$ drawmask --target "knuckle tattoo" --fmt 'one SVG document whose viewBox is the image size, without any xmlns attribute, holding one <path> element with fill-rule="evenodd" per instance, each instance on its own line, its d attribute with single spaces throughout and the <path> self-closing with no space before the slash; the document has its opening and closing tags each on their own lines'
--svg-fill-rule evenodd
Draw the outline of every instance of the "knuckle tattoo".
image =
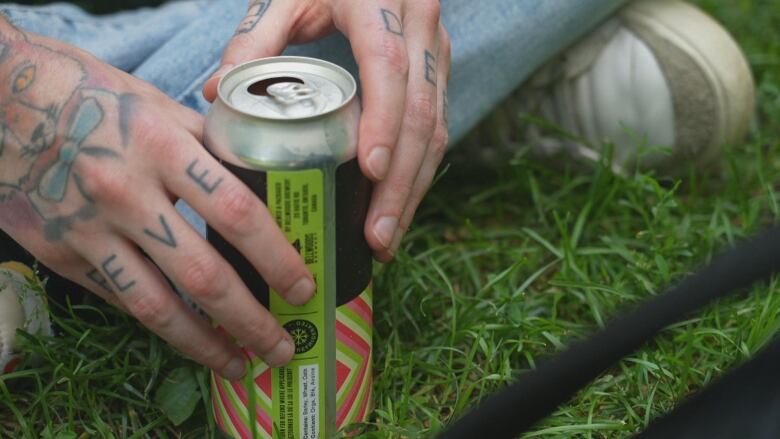
<svg viewBox="0 0 780 439">
<path fill-rule="evenodd" d="M 211 175 L 212 171 L 207 165 L 201 164 L 199 159 L 195 159 L 190 162 L 186 169 L 186 176 L 204 192 L 208 195 L 210 195 L 216 191 L 223 181 L 223 177 L 215 177 Z"/>
<path fill-rule="evenodd" d="M 403 37 L 404 33 L 402 21 L 396 13 L 390 10 L 382 8 L 380 11 L 385 27 L 386 31 L 396 36 Z"/>
<path fill-rule="evenodd" d="M 103 292 L 110 294 L 114 292 L 106 277 L 96 268 L 92 268 L 85 273 L 86 278 Z"/>
<path fill-rule="evenodd" d="M 265 14 L 271 5 L 272 0 L 251 0 L 249 6 L 246 16 L 239 25 L 235 33 L 236 37 L 246 34 L 252 31 L 262 19 Z"/>
<path fill-rule="evenodd" d="M 426 49 L 424 52 L 424 76 L 426 81 L 435 87 L 437 84 L 437 61 L 435 56 L 431 52 Z"/>
<path fill-rule="evenodd" d="M 177 248 L 178 244 L 173 232 L 164 215 L 160 214 L 159 216 L 160 230 L 147 228 L 143 230 L 144 234 L 153 239 L 171 248 Z"/>
<path fill-rule="evenodd" d="M 114 253 L 101 262 L 102 273 L 101 276 L 105 276 L 112 285 L 118 292 L 123 293 L 129 291 L 136 286 L 136 280 L 127 274 L 123 261 Z"/>
</svg>

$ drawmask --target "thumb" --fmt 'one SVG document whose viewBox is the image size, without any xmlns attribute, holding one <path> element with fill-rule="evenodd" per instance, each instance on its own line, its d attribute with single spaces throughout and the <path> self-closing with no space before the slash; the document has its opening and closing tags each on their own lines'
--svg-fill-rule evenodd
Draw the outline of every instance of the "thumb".
<svg viewBox="0 0 780 439">
<path fill-rule="evenodd" d="M 220 66 L 206 83 L 203 88 L 203 94 L 206 99 L 211 102 L 216 98 L 218 80 L 234 66 L 254 59 L 280 55 L 287 45 L 297 2 L 288 0 L 251 0 L 245 17 L 238 25 L 235 33 L 225 48 Z"/>
</svg>

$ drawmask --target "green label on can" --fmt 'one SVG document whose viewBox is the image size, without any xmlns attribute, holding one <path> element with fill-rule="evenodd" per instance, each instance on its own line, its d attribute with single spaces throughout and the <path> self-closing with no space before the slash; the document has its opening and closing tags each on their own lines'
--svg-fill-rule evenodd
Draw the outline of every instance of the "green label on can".
<svg viewBox="0 0 780 439">
<path fill-rule="evenodd" d="M 319 428 L 325 423 L 325 398 L 322 382 L 328 374 L 326 363 L 324 332 L 325 318 L 324 287 L 325 283 L 324 244 L 324 193 L 323 174 L 318 169 L 300 171 L 267 172 L 267 206 L 288 239 L 302 256 L 317 285 L 316 294 L 310 302 L 300 308 L 290 305 L 275 291 L 270 291 L 270 311 L 294 339 L 296 347 L 295 357 L 287 366 L 273 370 L 272 383 L 273 392 L 272 397 L 274 437 L 285 439 L 318 439 L 322 433 Z"/>
</svg>

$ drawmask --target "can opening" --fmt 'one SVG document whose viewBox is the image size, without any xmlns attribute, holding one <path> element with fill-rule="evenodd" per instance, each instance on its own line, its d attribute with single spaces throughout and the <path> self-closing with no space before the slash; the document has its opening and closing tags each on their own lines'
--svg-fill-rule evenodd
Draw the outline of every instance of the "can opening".
<svg viewBox="0 0 780 439">
<path fill-rule="evenodd" d="M 257 96 L 269 96 L 268 89 L 272 85 L 280 83 L 293 83 L 304 84 L 304 81 L 298 78 L 292 77 L 272 77 L 257 81 L 251 84 L 246 90 L 251 94 Z"/>
</svg>

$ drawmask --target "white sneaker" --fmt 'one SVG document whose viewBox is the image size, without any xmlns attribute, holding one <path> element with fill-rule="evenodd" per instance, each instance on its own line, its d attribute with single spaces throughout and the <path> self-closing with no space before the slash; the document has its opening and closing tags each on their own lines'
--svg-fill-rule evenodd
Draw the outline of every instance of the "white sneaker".
<svg viewBox="0 0 780 439">
<path fill-rule="evenodd" d="M 713 19 L 696 7 L 678 0 L 637 0 L 628 5 L 587 37 L 542 68 L 514 98 L 523 112 L 540 116 L 572 135 L 565 139 L 558 133 L 553 137 L 537 124 L 528 128 L 527 140 L 537 152 L 547 155 L 562 153 L 587 161 L 598 161 L 606 144 L 612 146 L 612 162 L 616 170 L 636 167 L 670 170 L 680 163 L 709 163 L 721 156 L 722 146 L 739 142 L 745 135 L 754 111 L 755 92 L 753 79 L 745 56 L 727 31 Z"/>
<path fill-rule="evenodd" d="M 16 329 L 22 329 L 29 333 L 48 335 L 52 334 L 50 319 L 45 297 L 38 291 L 31 287 L 27 280 L 33 276 L 33 272 L 25 265 L 13 262 L 0 264 L 0 374 L 12 372 L 20 359 L 16 354 Z"/>
</svg>

